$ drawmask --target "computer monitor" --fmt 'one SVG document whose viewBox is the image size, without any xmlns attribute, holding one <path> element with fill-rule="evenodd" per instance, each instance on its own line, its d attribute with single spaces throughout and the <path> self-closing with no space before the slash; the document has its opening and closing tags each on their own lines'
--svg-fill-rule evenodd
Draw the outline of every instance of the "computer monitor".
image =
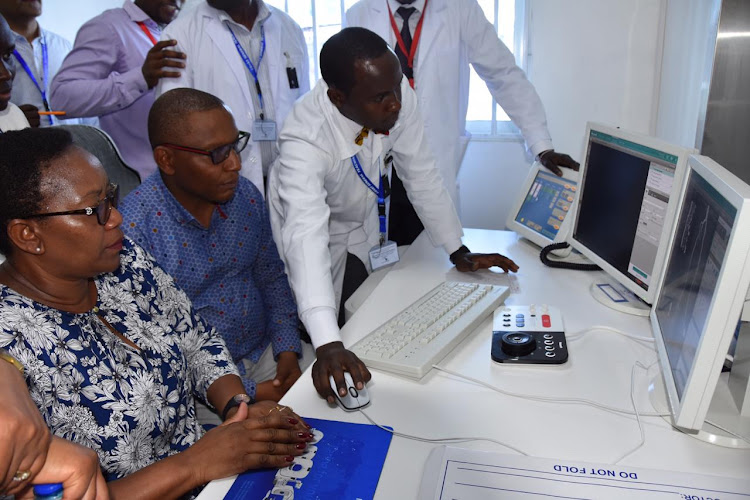
<svg viewBox="0 0 750 500">
<path fill-rule="evenodd" d="M 708 158 L 691 155 L 674 234 L 667 257 L 664 278 L 650 315 L 665 387 L 674 425 L 699 434 L 711 442 L 726 445 L 740 445 L 743 441 L 710 426 L 704 429 L 705 419 L 750 440 L 750 398 L 746 373 L 741 373 L 750 359 L 738 359 L 743 349 L 735 351 L 734 369 L 732 374 L 722 374 L 722 367 L 737 326 L 750 284 L 750 186 Z M 750 339 L 740 338 L 740 343 Z"/>
<path fill-rule="evenodd" d="M 661 276 L 670 233 L 673 228 L 679 189 L 686 168 L 687 158 L 694 150 L 672 145 L 654 138 L 590 122 L 587 126 L 584 160 L 581 170 L 581 180 L 570 242 L 573 247 L 599 266 L 616 281 L 596 282 L 592 287 L 593 295 L 603 303 L 619 310 L 646 316 L 655 299 L 655 291 Z"/>
<path fill-rule="evenodd" d="M 564 242 L 569 234 L 571 216 L 567 216 L 572 212 L 573 204 L 577 198 L 578 172 L 568 169 L 563 169 L 563 177 L 559 177 L 538 163 L 534 163 L 519 191 L 520 195 L 515 201 L 506 221 L 506 227 L 541 247 L 549 245 L 555 242 Z"/>
</svg>

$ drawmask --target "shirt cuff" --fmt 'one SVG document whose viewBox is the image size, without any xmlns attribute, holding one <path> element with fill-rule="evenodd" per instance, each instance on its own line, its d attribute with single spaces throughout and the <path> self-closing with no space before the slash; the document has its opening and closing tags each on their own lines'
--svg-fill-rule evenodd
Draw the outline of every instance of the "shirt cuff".
<svg viewBox="0 0 750 500">
<path fill-rule="evenodd" d="M 455 240 L 452 240 L 444 244 L 444 248 L 448 254 L 449 255 L 453 254 L 456 251 L 460 248 L 463 244 L 460 238 L 456 238 Z"/>
<path fill-rule="evenodd" d="M 342 341 L 336 315 L 336 311 L 334 308 L 322 306 L 324 307 L 315 307 L 301 313 L 301 319 L 309 334 L 315 349 L 332 342 L 338 342 Z"/>
<path fill-rule="evenodd" d="M 541 153 L 545 151 L 555 149 L 551 141 L 539 141 L 528 147 L 531 153 L 535 159 Z"/>
</svg>

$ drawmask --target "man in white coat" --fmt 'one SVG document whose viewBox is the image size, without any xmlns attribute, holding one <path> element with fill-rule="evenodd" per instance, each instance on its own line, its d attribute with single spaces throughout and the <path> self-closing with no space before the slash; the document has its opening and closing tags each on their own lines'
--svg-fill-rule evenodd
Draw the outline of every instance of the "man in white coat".
<svg viewBox="0 0 750 500">
<path fill-rule="evenodd" d="M 506 46 L 500 40 L 476 0 L 360 0 L 346 12 L 346 25 L 366 27 L 387 40 L 399 56 L 405 74 L 412 78 L 423 117 L 426 137 L 454 203 L 458 200 L 457 176 L 468 141 L 468 134 L 465 130 L 469 89 L 470 63 L 485 82 L 493 96 L 523 133 L 528 149 L 546 167 L 558 175 L 563 175 L 557 165 L 577 169 L 579 164 L 568 156 L 554 151 L 547 127 L 545 111 L 538 95 Z M 421 231 L 421 227 L 392 227 L 400 244 L 407 244 Z M 397 179 L 393 187 L 391 211 L 394 226 L 402 222 L 394 212 L 399 208 L 399 184 Z M 411 226 L 420 222 L 407 220 L 402 223 Z M 404 17 L 407 18 L 408 32 L 404 31 Z M 405 217 L 413 216 L 406 207 Z"/>
<path fill-rule="evenodd" d="M 186 54 L 186 67 L 178 78 L 161 80 L 157 88 L 157 96 L 173 88 L 182 87 L 194 88 L 215 95 L 225 102 L 233 112 L 238 128 L 251 134 L 250 144 L 242 154 L 242 174 L 264 192 L 264 177 L 278 154 L 277 134 L 296 99 L 309 90 L 309 66 L 306 43 L 301 29 L 287 14 L 259 0 L 208 0 L 181 16 L 164 30 L 161 38 L 178 40 L 177 49 Z"/>
<path fill-rule="evenodd" d="M 378 250 L 382 237 L 379 220 L 378 197 L 363 179 L 379 179 L 391 167 L 386 158 L 392 158 L 433 243 L 443 247 L 459 270 L 466 271 L 498 265 L 508 272 L 518 268 L 511 260 L 498 254 L 473 254 L 461 243 L 462 229 L 453 204 L 427 146 L 414 92 L 402 74 L 398 59 L 379 36 L 363 28 L 347 28 L 330 38 L 323 46 L 320 57 L 323 80 L 294 106 L 280 134 L 280 155 L 270 172 L 268 196 L 274 239 L 285 261 L 302 320 L 316 349 L 317 360 L 313 368 L 313 380 L 318 393 L 332 403 L 334 399 L 328 376 L 333 375 L 341 396 L 346 394 L 343 371 L 348 371 L 359 389 L 371 376 L 361 361 L 343 346 L 335 312 L 339 306 L 347 252 L 354 254 L 370 269 L 370 250 Z"/>
</svg>

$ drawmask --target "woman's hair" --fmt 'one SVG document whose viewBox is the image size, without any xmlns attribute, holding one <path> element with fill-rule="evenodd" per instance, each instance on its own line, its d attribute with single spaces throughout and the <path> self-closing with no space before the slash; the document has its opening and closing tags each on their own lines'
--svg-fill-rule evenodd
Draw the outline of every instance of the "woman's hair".
<svg viewBox="0 0 750 500">
<path fill-rule="evenodd" d="M 55 160 L 64 155 L 73 144 L 72 136 L 68 131 L 53 127 L 51 128 L 30 128 L 17 131 L 11 131 L 0 134 L 0 197 L 0 252 L 8 256 L 12 247 L 7 231 L 8 224 L 12 219 L 25 217 L 37 213 L 43 203 L 40 187 L 44 171 Z"/>
</svg>

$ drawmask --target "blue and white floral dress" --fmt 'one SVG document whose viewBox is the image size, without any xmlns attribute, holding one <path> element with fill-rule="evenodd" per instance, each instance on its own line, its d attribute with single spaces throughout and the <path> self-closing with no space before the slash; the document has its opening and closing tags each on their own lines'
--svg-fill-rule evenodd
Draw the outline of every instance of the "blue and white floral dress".
<svg viewBox="0 0 750 500">
<path fill-rule="evenodd" d="M 30 394 L 54 434 L 94 449 L 98 454 L 107 481 L 121 478 L 168 456 L 187 449 L 202 436 L 203 431 L 196 418 L 194 396 L 205 401 L 207 388 L 220 377 L 237 372 L 222 338 L 196 314 L 189 299 L 143 249 L 125 238 L 119 270 L 95 278 L 98 295 L 97 305 L 92 311 L 80 314 L 64 312 L 35 302 L 0 284 L 0 346 L 5 348 L 24 365 Z M 141 349 L 135 349 L 116 336 L 104 323 L 102 319 Z"/>
</svg>

